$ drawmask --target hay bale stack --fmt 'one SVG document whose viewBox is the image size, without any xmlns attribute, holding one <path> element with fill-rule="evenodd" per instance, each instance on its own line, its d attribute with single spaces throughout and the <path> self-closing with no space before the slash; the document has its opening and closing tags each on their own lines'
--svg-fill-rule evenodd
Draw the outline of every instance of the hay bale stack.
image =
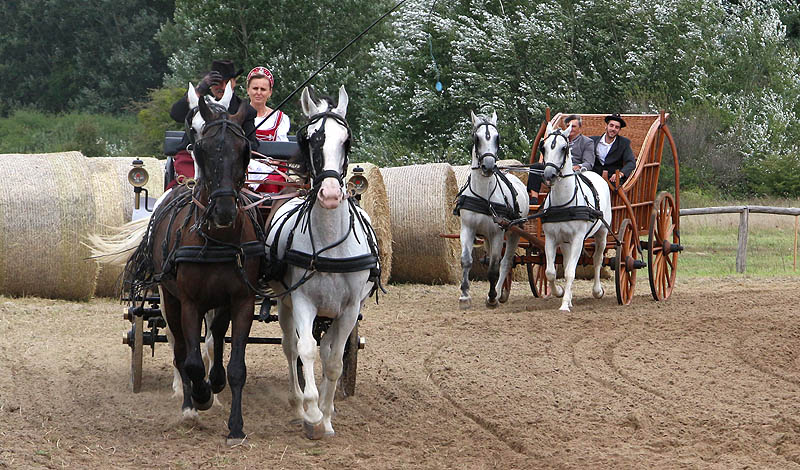
<svg viewBox="0 0 800 470">
<path fill-rule="evenodd" d="M 458 190 L 453 169 L 449 164 L 441 163 L 380 169 L 389 199 L 393 243 L 392 270 L 391 277 L 392 281 L 430 283 L 460 283 L 459 240 L 440 238 L 441 233 L 458 233 L 460 225 L 458 220 L 452 213 L 455 197 Z"/>
<path fill-rule="evenodd" d="M 88 300 L 93 294 L 98 270 L 97 263 L 88 259 L 91 251 L 84 244 L 88 233 L 95 228 L 95 203 L 89 182 L 91 177 L 85 157 L 79 151 L 47 154 L 0 154 L 0 237 L 0 294 L 16 296 L 28 295 L 73 300 Z"/>
<path fill-rule="evenodd" d="M 134 195 L 133 186 L 128 182 L 127 175 L 132 166 L 133 158 L 125 157 L 98 157 L 86 159 L 91 175 L 91 186 L 95 203 L 94 207 L 96 225 L 92 233 L 103 235 L 113 233 L 113 229 L 131 221 L 134 207 Z M 124 267 L 101 263 L 95 292 L 95 296 L 113 297 L 117 295 L 116 284 Z M 154 158 L 142 158 L 145 168 L 149 174 L 149 180 L 145 187 L 148 191 L 150 197 L 157 198 L 163 191 L 163 167 L 161 162 Z"/>
<path fill-rule="evenodd" d="M 370 163 L 353 163 L 348 166 L 348 175 L 352 175 L 353 168 L 359 166 L 364 169 L 364 175 L 367 179 L 369 184 L 366 192 L 361 195 L 360 205 L 369 215 L 378 240 L 378 245 L 380 256 L 381 272 L 381 280 L 384 285 L 388 283 L 392 268 L 392 242 L 391 219 L 388 196 L 380 168 Z"/>
<path fill-rule="evenodd" d="M 486 255 L 486 251 L 483 245 L 476 245 L 473 249 L 473 265 L 470 271 L 470 279 L 475 280 L 488 280 L 488 265 L 482 264 L 481 261 Z M 459 189 L 464 186 L 471 172 L 471 165 L 460 165 L 453 168 Z M 522 265 L 513 269 L 513 280 L 518 281 L 527 281 L 527 273 L 524 266 Z M 521 162 L 511 159 L 497 161 L 498 166 L 520 165 Z M 528 173 L 510 172 L 508 173 L 518 177 L 526 185 Z M 517 249 L 518 254 L 524 254 L 524 249 Z M 460 269 L 460 258 L 457 263 Z"/>
</svg>

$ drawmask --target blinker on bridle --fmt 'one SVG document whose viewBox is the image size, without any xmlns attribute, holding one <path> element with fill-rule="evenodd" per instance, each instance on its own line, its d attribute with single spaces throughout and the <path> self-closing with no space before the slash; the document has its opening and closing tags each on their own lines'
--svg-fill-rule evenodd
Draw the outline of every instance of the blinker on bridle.
<svg viewBox="0 0 800 470">
<path fill-rule="evenodd" d="M 492 137 L 488 128 L 492 127 L 498 132 L 497 136 L 497 140 L 498 150 L 499 152 L 499 130 L 496 125 L 484 120 L 474 128 L 473 132 L 474 140 L 473 144 L 475 149 L 477 150 L 478 142 L 478 133 L 481 127 L 485 127 L 485 138 L 487 142 Z M 497 154 L 490 152 L 486 152 L 478 156 L 478 167 L 482 164 L 483 159 L 487 156 L 494 157 L 497 161 Z"/>
<path fill-rule="evenodd" d="M 311 149 L 309 154 L 311 174 L 313 181 L 313 187 L 318 188 L 323 180 L 329 177 L 336 178 L 340 185 L 344 186 L 344 179 L 347 173 L 348 159 L 352 134 L 349 126 L 345 119 L 339 115 L 330 111 L 326 111 L 314 115 L 309 118 L 309 122 L 300 129 L 302 136 L 301 146 L 310 145 Z M 341 171 L 329 170 L 323 170 L 324 159 L 321 151 L 325 141 L 325 123 L 328 118 L 331 118 L 344 127 L 347 131 L 347 138 L 344 143 L 345 157 Z M 320 121 L 322 120 L 321 126 L 308 137 L 308 127 Z"/>
</svg>

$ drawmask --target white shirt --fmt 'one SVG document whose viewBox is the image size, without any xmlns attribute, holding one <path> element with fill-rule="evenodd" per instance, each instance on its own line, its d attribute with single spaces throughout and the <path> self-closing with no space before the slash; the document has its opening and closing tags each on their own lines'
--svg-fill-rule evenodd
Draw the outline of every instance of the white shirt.
<svg viewBox="0 0 800 470">
<path fill-rule="evenodd" d="M 268 119 L 256 129 L 256 135 L 259 140 L 266 141 L 288 141 L 288 134 L 290 127 L 290 120 L 288 116 L 281 111 L 277 111 Z M 262 116 L 257 116 L 254 123 L 259 125 L 266 115 Z"/>
<path fill-rule="evenodd" d="M 604 133 L 599 140 L 596 146 L 596 154 L 600 161 L 604 166 L 606 157 L 614 143 L 616 136 L 610 143 L 606 143 L 606 134 Z"/>
</svg>

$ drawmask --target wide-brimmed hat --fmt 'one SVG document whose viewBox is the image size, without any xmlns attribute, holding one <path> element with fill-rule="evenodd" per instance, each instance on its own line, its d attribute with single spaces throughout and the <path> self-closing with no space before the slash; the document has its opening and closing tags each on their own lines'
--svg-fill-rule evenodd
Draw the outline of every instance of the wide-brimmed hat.
<svg viewBox="0 0 800 470">
<path fill-rule="evenodd" d="M 261 66 L 257 66 L 250 71 L 247 76 L 247 80 L 248 84 L 252 76 L 257 78 L 262 77 L 267 78 L 270 83 L 271 88 L 274 87 L 274 79 L 272 74 L 270 70 L 265 67 Z"/>
<path fill-rule="evenodd" d="M 238 72 L 232 60 L 214 60 L 212 63 L 211 70 L 219 72 L 222 76 L 224 80 L 235 78 L 242 74 L 244 70 L 243 68 L 238 69 Z"/>
<path fill-rule="evenodd" d="M 612 120 L 618 121 L 620 124 L 620 128 L 622 128 L 626 127 L 626 123 L 622 118 L 619 113 L 615 113 L 610 115 L 609 115 L 604 118 L 605 122 L 606 123 L 607 123 Z"/>
</svg>

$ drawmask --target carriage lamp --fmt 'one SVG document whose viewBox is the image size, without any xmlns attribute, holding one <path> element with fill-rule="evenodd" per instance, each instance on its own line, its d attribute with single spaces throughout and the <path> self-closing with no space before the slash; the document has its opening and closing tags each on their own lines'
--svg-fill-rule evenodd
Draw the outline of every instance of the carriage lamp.
<svg viewBox="0 0 800 470">
<path fill-rule="evenodd" d="M 367 189 L 369 184 L 367 179 L 364 175 L 364 169 L 357 165 L 353 170 L 353 176 L 348 180 L 347 185 L 347 190 L 350 195 L 354 196 L 358 199 L 360 198 L 359 196 L 364 193 Z"/>
<path fill-rule="evenodd" d="M 139 159 L 135 159 L 132 163 L 132 167 L 128 173 L 128 182 L 134 187 L 135 197 L 135 209 L 140 209 L 140 199 L 143 186 L 149 181 L 149 175 L 147 171 L 143 166 L 143 161 Z M 147 195 L 147 190 L 144 189 L 146 197 Z"/>
</svg>

